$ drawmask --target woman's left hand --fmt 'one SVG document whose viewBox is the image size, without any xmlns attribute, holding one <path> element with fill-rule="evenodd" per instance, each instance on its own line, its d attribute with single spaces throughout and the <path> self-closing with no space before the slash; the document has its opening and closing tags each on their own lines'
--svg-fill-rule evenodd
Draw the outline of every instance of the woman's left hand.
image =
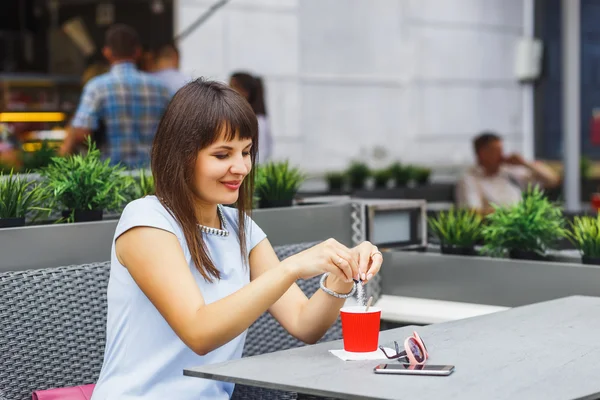
<svg viewBox="0 0 600 400">
<path fill-rule="evenodd" d="M 364 241 L 352 249 L 357 258 L 357 262 L 359 267 L 360 279 L 365 283 L 371 280 L 380 270 L 383 260 L 383 256 L 376 246 L 367 241 Z"/>
</svg>

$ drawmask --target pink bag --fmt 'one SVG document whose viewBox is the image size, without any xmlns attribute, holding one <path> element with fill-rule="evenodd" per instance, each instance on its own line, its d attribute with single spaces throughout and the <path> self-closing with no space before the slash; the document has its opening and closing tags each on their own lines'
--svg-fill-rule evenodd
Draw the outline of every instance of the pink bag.
<svg viewBox="0 0 600 400">
<path fill-rule="evenodd" d="M 80 386 L 72 387 L 43 390 L 33 392 L 32 396 L 32 400 L 90 400 L 95 386 L 94 384 L 89 384 Z"/>
</svg>

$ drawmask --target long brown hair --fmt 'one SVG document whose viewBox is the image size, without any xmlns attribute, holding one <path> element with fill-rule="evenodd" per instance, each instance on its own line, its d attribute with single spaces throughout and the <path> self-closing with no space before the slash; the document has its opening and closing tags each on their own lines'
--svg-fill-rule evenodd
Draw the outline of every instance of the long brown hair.
<svg viewBox="0 0 600 400">
<path fill-rule="evenodd" d="M 258 130 L 257 119 L 252 109 L 246 100 L 234 90 L 220 83 L 198 79 L 187 84 L 176 93 L 167 107 L 158 126 L 151 153 L 151 166 L 157 198 L 181 225 L 192 259 L 200 273 L 208 282 L 212 282 L 213 278 L 220 279 L 220 272 L 214 264 L 209 255 L 197 222 L 194 205 L 196 196 L 193 189 L 194 167 L 199 151 L 209 146 L 219 139 L 221 132 L 225 132 L 225 140 L 242 139 L 250 139 L 254 142 L 250 152 L 253 168 L 257 156 L 258 142 Z M 244 180 L 240 188 L 237 204 L 238 214 L 238 237 L 243 261 L 247 266 L 246 223 L 246 216 L 251 212 L 254 183 L 254 167 Z"/>
<path fill-rule="evenodd" d="M 230 77 L 249 94 L 247 100 L 250 104 L 256 115 L 262 115 L 267 116 L 267 113 L 264 96 L 264 87 L 261 78 L 245 72 L 234 72 Z"/>
</svg>

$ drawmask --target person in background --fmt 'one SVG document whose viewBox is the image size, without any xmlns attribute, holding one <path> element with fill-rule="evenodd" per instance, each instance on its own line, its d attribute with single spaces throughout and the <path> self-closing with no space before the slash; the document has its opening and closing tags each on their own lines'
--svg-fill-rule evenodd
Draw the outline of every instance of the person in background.
<svg viewBox="0 0 600 400">
<path fill-rule="evenodd" d="M 230 78 L 230 86 L 244 97 L 250 104 L 257 117 L 259 128 L 259 147 L 258 151 L 259 163 L 264 163 L 271 160 L 273 149 L 273 139 L 271 133 L 264 97 L 264 91 L 262 79 L 245 72 L 234 72 Z"/>
<path fill-rule="evenodd" d="M 182 369 L 241 358 L 247 329 L 267 310 L 292 336 L 307 343 L 316 343 L 338 318 L 340 310 L 356 288 L 353 278 L 369 282 L 380 270 L 383 258 L 377 247 L 366 241 L 351 249 L 331 238 L 280 262 L 264 231 L 249 217 L 253 199 L 253 169 L 256 159 L 257 119 L 248 102 L 232 89 L 220 83 L 198 80 L 187 84 L 175 94 L 159 124 L 152 149 L 151 166 L 157 194 L 131 201 L 124 209 L 117 226 L 112 244 L 110 275 L 107 291 L 107 336 L 102 368 L 91 400 L 132 399 L 159 400 L 168 399 L 187 400 L 198 399 L 225 400 L 231 397 L 235 385 L 229 383 L 183 376 Z M 309 279 L 323 274 L 320 289 L 308 298 L 295 282 L 299 279 Z M 236 203 L 236 208 L 221 206 Z"/>
<path fill-rule="evenodd" d="M 0 172 L 4 172 L 9 173 L 11 169 L 19 169 L 21 161 L 19 156 L 19 152 L 17 151 L 15 146 L 11 143 L 7 141 L 0 141 Z"/>
<path fill-rule="evenodd" d="M 21 159 L 18 149 L 19 145 L 13 134 L 12 130 L 8 123 L 0 123 L 0 172 L 9 172 L 13 169 L 20 169 Z"/>
<path fill-rule="evenodd" d="M 473 145 L 477 161 L 477 165 L 469 170 L 458 183 L 456 189 L 456 197 L 458 206 L 474 209 L 484 215 L 493 212 L 492 203 L 501 206 L 509 206 L 521 200 L 523 190 L 530 184 L 540 185 L 544 188 L 552 188 L 560 185 L 560 177 L 550 168 L 539 162 L 528 162 L 519 154 L 505 155 L 503 147 L 503 139 L 498 135 L 491 132 L 484 132 L 476 137 L 473 141 Z"/>
<path fill-rule="evenodd" d="M 110 71 L 110 66 L 107 62 L 101 61 L 96 61 L 89 64 L 84 71 L 82 75 L 81 83 L 84 87 L 90 80 L 98 76 L 106 73 Z"/>
<path fill-rule="evenodd" d="M 142 53 L 138 60 L 137 65 L 138 70 L 148 73 L 152 73 L 155 72 L 155 55 L 153 51 L 147 48 L 143 50 L 142 49 Z"/>
<path fill-rule="evenodd" d="M 91 63 L 84 71 L 82 75 L 82 88 L 92 79 L 96 77 L 106 73 L 110 71 L 110 66 L 107 62 L 103 61 L 97 61 Z M 105 151 L 107 143 L 106 134 L 106 126 L 103 119 L 98 120 L 98 128 L 92 131 L 92 139 L 96 144 L 96 145 L 101 151 Z"/>
<path fill-rule="evenodd" d="M 155 54 L 153 75 L 163 82 L 170 90 L 173 95 L 174 93 L 191 80 L 191 78 L 179 70 L 180 64 L 180 55 L 178 50 L 175 45 L 171 44 L 161 46 Z"/>
<path fill-rule="evenodd" d="M 109 157 L 113 164 L 119 163 L 130 168 L 146 167 L 149 162 L 150 150 L 159 120 L 171 97 L 169 89 L 156 78 L 138 71 L 135 64 L 141 53 L 141 49 L 138 35 L 130 26 L 117 24 L 107 29 L 103 54 L 111 65 L 110 72 L 92 79 L 85 85 L 78 108 L 73 119 L 66 139 L 60 149 L 59 154 L 64 155 L 71 153 L 75 146 L 97 129 L 101 120 L 105 122 L 107 143 L 103 155 Z"/>
</svg>

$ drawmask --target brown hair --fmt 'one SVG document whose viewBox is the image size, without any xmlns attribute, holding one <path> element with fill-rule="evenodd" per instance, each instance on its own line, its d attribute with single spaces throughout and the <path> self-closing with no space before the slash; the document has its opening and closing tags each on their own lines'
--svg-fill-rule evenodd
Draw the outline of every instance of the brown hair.
<svg viewBox="0 0 600 400">
<path fill-rule="evenodd" d="M 491 132 L 485 131 L 487 132 L 483 132 L 473 139 L 473 147 L 476 154 L 482 149 L 489 144 L 493 142 L 503 140 L 497 133 Z"/>
<path fill-rule="evenodd" d="M 132 27 L 124 24 L 114 24 L 106 31 L 105 38 L 105 46 L 111 49 L 113 56 L 119 58 L 132 58 L 136 56 L 136 53 L 141 46 L 138 34 Z"/>
<path fill-rule="evenodd" d="M 251 75 L 251 74 L 244 72 L 235 72 L 231 75 L 231 79 L 235 81 L 235 83 L 242 87 L 248 94 L 248 101 L 250 104 L 256 115 L 262 115 L 266 116 L 267 112 L 264 97 L 264 89 L 261 77 Z"/>
<path fill-rule="evenodd" d="M 209 283 L 215 278 L 220 279 L 220 273 L 210 258 L 197 222 L 194 205 L 196 196 L 193 189 L 194 167 L 199 151 L 209 146 L 219 139 L 221 132 L 225 131 L 225 140 L 242 139 L 250 139 L 254 142 L 250 152 L 253 167 L 256 159 L 258 146 L 258 126 L 256 116 L 246 100 L 232 89 L 220 83 L 198 79 L 187 84 L 176 93 L 167 107 L 158 126 L 152 149 L 151 160 L 151 167 L 155 183 L 156 196 L 181 225 L 192 259 L 200 273 Z M 245 230 L 247 215 L 251 210 L 254 185 L 254 168 L 241 185 L 237 203 L 238 215 L 238 236 L 242 258 L 247 266 L 248 259 Z"/>
<path fill-rule="evenodd" d="M 180 53 L 176 45 L 172 43 L 171 43 L 163 45 L 156 50 L 155 55 L 156 59 L 169 59 L 180 58 Z"/>
</svg>

